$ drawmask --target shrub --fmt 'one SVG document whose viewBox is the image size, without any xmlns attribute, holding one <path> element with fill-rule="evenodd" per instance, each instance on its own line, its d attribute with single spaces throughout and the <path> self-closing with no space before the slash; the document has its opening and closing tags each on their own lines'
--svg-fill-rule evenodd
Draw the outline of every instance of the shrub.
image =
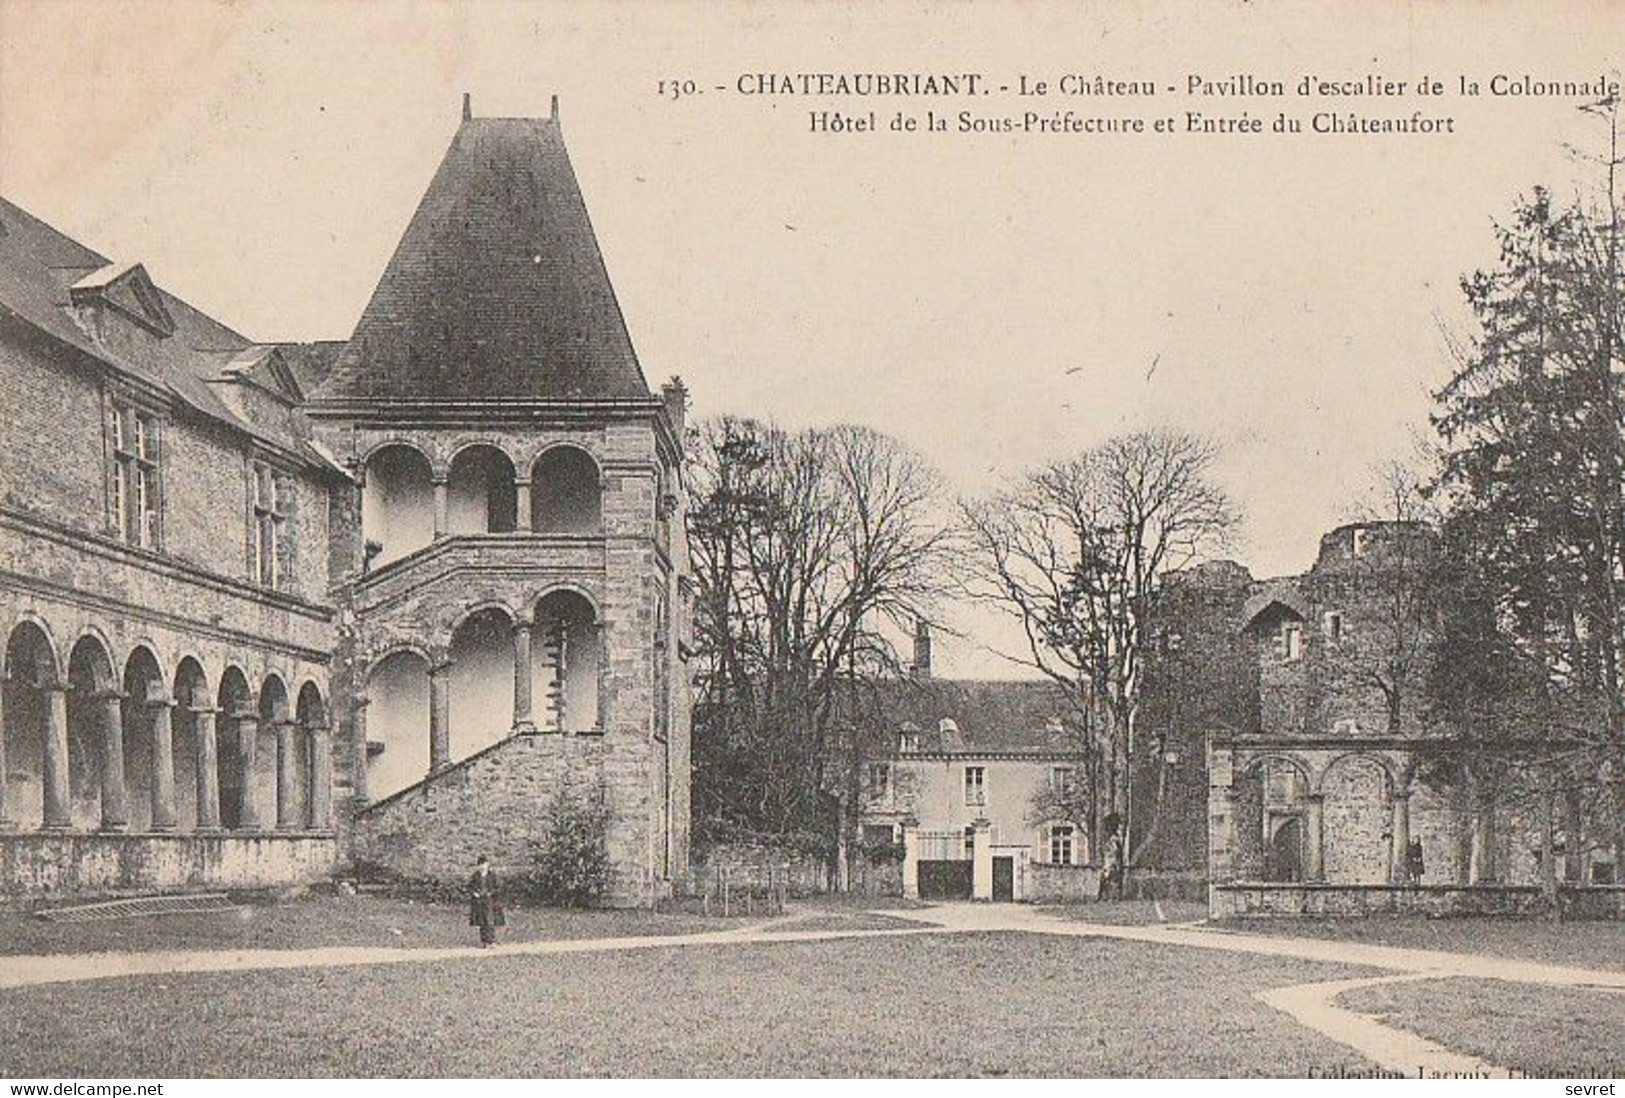
<svg viewBox="0 0 1625 1098">
<path fill-rule="evenodd" d="M 558 790 L 547 809 L 547 827 L 543 838 L 532 843 L 531 867 L 525 883 L 527 891 L 545 903 L 563 906 L 589 906 L 602 898 L 610 889 L 613 875 L 607 845 L 608 813 L 602 788 L 595 788 L 584 796 L 566 784 Z"/>
</svg>

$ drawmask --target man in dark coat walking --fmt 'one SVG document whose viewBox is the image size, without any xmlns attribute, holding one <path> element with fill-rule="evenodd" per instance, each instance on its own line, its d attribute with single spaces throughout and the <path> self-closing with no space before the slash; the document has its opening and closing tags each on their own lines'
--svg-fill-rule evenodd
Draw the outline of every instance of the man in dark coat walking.
<svg viewBox="0 0 1625 1098">
<path fill-rule="evenodd" d="M 496 942 L 496 928 L 505 925 L 505 917 L 501 900 L 499 879 L 485 856 L 480 856 L 468 886 L 470 901 L 469 925 L 478 927 L 481 948 L 489 947 Z"/>
</svg>

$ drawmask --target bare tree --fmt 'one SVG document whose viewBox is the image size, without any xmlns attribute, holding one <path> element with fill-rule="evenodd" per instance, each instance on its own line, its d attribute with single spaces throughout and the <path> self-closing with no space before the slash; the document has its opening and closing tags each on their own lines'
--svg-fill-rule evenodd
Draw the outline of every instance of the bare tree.
<svg viewBox="0 0 1625 1098">
<path fill-rule="evenodd" d="M 1165 792 L 1162 742 L 1138 742 L 1138 716 L 1151 629 L 1149 612 L 1161 576 L 1188 566 L 1220 546 L 1239 522 L 1238 509 L 1212 479 L 1218 447 L 1206 438 L 1166 428 L 1121 435 L 1083 453 L 1033 471 L 1002 492 L 961 506 L 974 558 L 968 581 L 971 595 L 1010 612 L 1024 627 L 1028 651 L 1009 655 L 1065 687 L 1087 763 L 1075 796 L 1086 798 L 1094 848 L 1103 850 L 1107 817 L 1121 819 L 1126 863 L 1133 866 L 1154 838 Z M 1158 763 L 1153 803 L 1142 834 L 1134 835 L 1133 774 L 1136 764 L 1149 757 Z"/>
<path fill-rule="evenodd" d="M 700 424 L 693 439 L 694 496 L 690 535 L 696 570 L 701 701 L 696 717 L 696 796 L 706 817 L 778 834 L 799 830 L 830 838 L 844 882 L 855 839 L 865 724 L 840 706 L 842 696 L 856 697 L 856 682 L 895 675 L 900 664 L 890 638 L 905 635 L 917 618 L 929 616 L 950 575 L 952 527 L 945 519 L 941 478 L 925 460 L 892 437 L 853 425 L 791 433 L 752 419 L 721 418 Z"/>
</svg>

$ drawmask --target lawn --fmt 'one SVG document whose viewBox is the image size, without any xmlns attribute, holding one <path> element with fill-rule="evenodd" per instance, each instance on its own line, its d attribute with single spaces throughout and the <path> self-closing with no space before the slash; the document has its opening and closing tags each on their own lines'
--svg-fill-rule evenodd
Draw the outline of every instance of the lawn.
<svg viewBox="0 0 1625 1098">
<path fill-rule="evenodd" d="M 0 955 L 14 955 L 202 949 L 286 949 L 341 945 L 415 947 L 469 946 L 476 939 L 467 923 L 467 905 L 372 895 L 312 894 L 292 901 L 250 903 L 237 912 L 135 918 L 79 923 L 50 922 L 16 911 L 0 912 Z M 641 910 L 563 910 L 509 905 L 504 941 L 694 933 L 742 925 L 745 921 L 686 914 L 658 914 Z"/>
<path fill-rule="evenodd" d="M 1356 974 L 1347 967 L 1114 941 L 1013 934 L 919 936 L 656 949 L 651 951 L 543 956 L 477 956 L 464 960 L 363 967 L 127 978 L 0 992 L 0 1076 L 64 1077 L 325 1076 L 1127 1076 L 1306 1075 L 1310 1070 L 1361 1066 L 1352 1054 L 1259 1003 L 1250 993 L 1260 988 Z"/>
<path fill-rule="evenodd" d="M 1625 996 L 1597 990 L 1558 988 L 1476 979 L 1456 978 L 1371 986 L 1341 995 L 1340 1006 L 1381 1017 L 1390 1024 L 1419 1034 L 1450 1048 L 1535 1077 L 1618 1077 L 1625 1074 Z"/>
<path fill-rule="evenodd" d="M 1240 932 L 1287 937 L 1309 937 L 1402 947 L 1479 954 L 1591 968 L 1625 971 L 1625 922 L 1575 921 L 1556 924 L 1536 919 L 1501 919 L 1479 918 L 1436 919 L 1414 916 L 1374 916 L 1361 919 L 1319 919 L 1299 918 L 1234 920 L 1215 925 Z"/>
</svg>

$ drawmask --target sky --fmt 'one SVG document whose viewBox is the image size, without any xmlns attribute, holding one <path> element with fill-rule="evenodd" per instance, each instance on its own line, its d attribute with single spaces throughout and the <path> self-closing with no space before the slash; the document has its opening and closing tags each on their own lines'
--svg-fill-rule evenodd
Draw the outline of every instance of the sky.
<svg viewBox="0 0 1625 1098">
<path fill-rule="evenodd" d="M 1374 464 L 1410 451 L 1451 363 L 1442 332 L 1466 330 L 1458 278 L 1496 260 L 1492 223 L 1536 182 L 1569 196 L 1598 180 L 1564 145 L 1598 149 L 1604 131 L 1567 97 L 1491 96 L 1349 102 L 1371 113 L 1452 115 L 1450 135 L 898 135 L 883 130 L 898 104 L 737 94 L 740 75 L 811 72 L 985 72 L 995 83 L 1094 74 L 1184 88 L 1189 77 L 1442 79 L 1453 92 L 1458 74 L 1582 81 L 1625 65 L 1625 6 L 1605 3 L 1037 3 L 513 4 L 6 1 L 0 4 L 0 193 L 116 260 L 141 260 L 159 283 L 257 340 L 347 337 L 457 126 L 464 91 L 479 115 L 544 115 L 557 94 L 565 136 L 626 319 L 650 383 L 682 374 L 699 416 L 725 411 L 805 425 L 858 421 L 897 435 L 941 467 L 955 493 L 976 494 L 1025 467 L 1073 453 L 1121 431 L 1160 423 L 1211 434 L 1224 448 L 1218 477 L 1248 516 L 1233 554 L 1261 577 L 1306 569 L 1322 532 L 1348 518 Z M 936 646 L 946 674 L 1016 674 L 991 651 L 1019 644 L 1010 626 L 970 610 L 950 618 L 967 635 Z M 1041 109 L 1147 117 L 1308 107 L 1171 95 L 1151 101 L 1051 96 Z M 811 108 L 876 109 L 883 133 L 812 134 Z M 969 105 L 988 115 L 1028 109 L 1003 93 Z M 686 78 L 703 91 L 673 100 L 659 83 Z"/>
</svg>

